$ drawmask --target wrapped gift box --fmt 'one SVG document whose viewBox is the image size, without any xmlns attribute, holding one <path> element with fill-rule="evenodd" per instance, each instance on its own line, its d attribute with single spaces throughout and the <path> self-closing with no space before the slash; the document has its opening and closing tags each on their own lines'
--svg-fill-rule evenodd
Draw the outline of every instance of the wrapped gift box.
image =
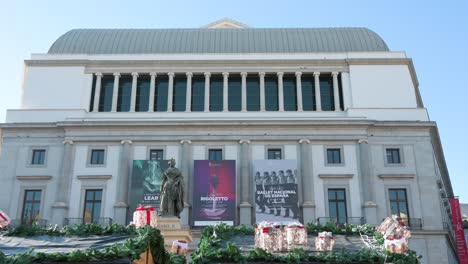
<svg viewBox="0 0 468 264">
<path fill-rule="evenodd" d="M 256 247 L 258 247 L 270 252 L 279 252 L 285 250 L 283 239 L 283 232 L 279 224 L 262 224 L 256 227 L 255 242 Z"/>
<path fill-rule="evenodd" d="M 157 228 L 157 215 L 156 211 L 153 206 L 147 207 L 139 206 L 135 211 L 133 214 L 133 222 L 136 228 L 145 227 L 143 226 L 149 225 L 154 228 Z"/>
<path fill-rule="evenodd" d="M 187 241 L 183 240 L 176 240 L 172 242 L 171 252 L 173 253 L 186 256 L 187 254 L 188 249 L 188 245 Z"/>
<path fill-rule="evenodd" d="M 299 245 L 307 245 L 308 243 L 308 238 L 307 231 L 303 225 L 299 224 L 298 225 L 294 224 L 295 225 L 289 225 L 285 227 L 285 232 L 286 242 L 288 246 Z"/>
<path fill-rule="evenodd" d="M 392 253 L 396 253 L 400 254 L 405 253 L 408 247 L 406 238 L 400 237 L 395 238 L 390 236 L 384 241 L 385 248 Z"/>
<path fill-rule="evenodd" d="M 2 211 L 0 209 L 0 228 L 4 228 L 8 226 L 10 222 L 10 218 Z"/>
<path fill-rule="evenodd" d="M 319 234 L 318 232 L 318 237 L 316 237 L 315 242 L 315 247 L 317 251 L 332 251 L 335 245 L 335 241 L 333 237 L 332 232 L 320 232 Z"/>
</svg>

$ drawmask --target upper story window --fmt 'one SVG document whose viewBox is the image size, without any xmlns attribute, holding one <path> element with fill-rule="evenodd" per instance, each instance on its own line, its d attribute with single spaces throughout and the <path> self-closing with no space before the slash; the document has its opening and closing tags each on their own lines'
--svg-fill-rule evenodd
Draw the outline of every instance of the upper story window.
<svg viewBox="0 0 468 264">
<path fill-rule="evenodd" d="M 150 152 L 150 160 L 163 160 L 163 156 L 164 152 L 162 149 L 151 149 Z"/>
<path fill-rule="evenodd" d="M 239 74 L 231 74 L 230 76 L 229 74 L 228 85 L 228 111 L 241 111 L 242 98 L 242 94 L 241 77 Z"/>
<path fill-rule="evenodd" d="M 278 79 L 276 75 L 271 74 L 267 74 L 264 79 L 265 83 L 265 110 L 268 111 L 278 111 L 279 109 L 278 94 Z"/>
<path fill-rule="evenodd" d="M 215 161 L 219 160 L 223 160 L 222 149 L 209 149 L 209 160 L 213 160 Z"/>
<path fill-rule="evenodd" d="M 279 149 L 274 148 L 276 149 L 268 149 L 267 154 L 267 158 L 270 159 L 282 159 L 282 150 L 278 148 Z"/>
<path fill-rule="evenodd" d="M 182 112 L 186 110 L 186 96 L 187 84 L 187 80 L 185 75 L 180 75 L 176 74 L 173 80 L 173 86 L 174 84 L 173 91 L 173 111 L 176 112 Z"/>
<path fill-rule="evenodd" d="M 40 190 L 25 190 L 23 204 L 23 208 L 21 217 L 22 222 L 29 224 L 35 221 L 40 219 L 41 197 L 42 191 Z"/>
<path fill-rule="evenodd" d="M 326 154 L 327 164 L 342 164 L 342 152 L 341 148 L 327 148 L 326 150 Z"/>
<path fill-rule="evenodd" d="M 46 150 L 44 149 L 33 149 L 32 152 L 31 164 L 34 165 L 43 165 L 45 164 L 46 154 Z"/>
<path fill-rule="evenodd" d="M 192 94 L 192 100 L 191 111 L 196 112 L 202 112 L 204 111 L 205 87 L 205 77 L 202 75 L 194 75 L 192 78 L 192 91 L 191 96 Z"/>
<path fill-rule="evenodd" d="M 283 77 L 283 82 L 284 106 L 284 110 L 287 111 L 297 111 L 297 94 L 296 81 L 296 77 L 292 74 L 285 74 Z"/>
<path fill-rule="evenodd" d="M 401 164 L 400 149 L 398 148 L 387 148 L 386 151 L 386 158 L 387 164 Z"/>
<path fill-rule="evenodd" d="M 223 77 L 220 75 L 212 75 L 210 78 L 210 97 L 209 95 L 210 101 L 209 100 L 210 105 L 210 111 L 214 112 L 218 112 L 223 110 Z"/>
<path fill-rule="evenodd" d="M 119 79 L 118 99 L 117 100 L 117 111 L 120 112 L 129 112 L 130 110 L 132 87 L 133 77 L 130 75 L 121 75 Z"/>
<path fill-rule="evenodd" d="M 141 75 L 138 77 L 137 86 L 135 111 L 140 112 L 144 112 L 148 111 L 149 106 L 150 92 L 150 83 L 151 77 L 148 75 Z"/>
<path fill-rule="evenodd" d="M 316 109 L 315 87 L 315 83 L 314 76 L 311 74 L 303 74 L 301 77 L 302 96 L 303 110 L 306 111 L 315 111 Z"/>
<path fill-rule="evenodd" d="M 90 162 L 88 162 L 92 165 L 104 165 L 105 157 L 105 150 L 103 149 L 92 149 L 91 152 L 90 158 Z"/>
<path fill-rule="evenodd" d="M 103 75 L 102 79 L 101 80 L 101 87 L 99 99 L 99 112 L 110 112 L 112 109 L 113 92 L 114 80 L 114 76 L 112 75 Z"/>
<path fill-rule="evenodd" d="M 161 74 L 156 77 L 155 87 L 154 104 L 154 111 L 157 112 L 163 112 L 167 111 L 168 97 L 168 92 L 169 76 L 165 74 Z"/>
<path fill-rule="evenodd" d="M 322 110 L 325 111 L 331 111 L 335 110 L 334 101 L 333 80 L 331 75 L 325 74 L 321 74 L 319 78 L 320 80 L 320 90 L 321 102 Z"/>
<path fill-rule="evenodd" d="M 252 74 L 246 76 L 247 100 L 247 111 L 260 111 L 260 87 L 259 78 L 258 74 L 256 74 L 252 73 Z"/>
</svg>

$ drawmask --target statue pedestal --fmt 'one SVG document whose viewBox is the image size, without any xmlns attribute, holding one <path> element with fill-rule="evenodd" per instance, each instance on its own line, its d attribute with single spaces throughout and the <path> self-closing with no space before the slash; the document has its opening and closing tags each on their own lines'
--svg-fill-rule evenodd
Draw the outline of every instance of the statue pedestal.
<svg viewBox="0 0 468 264">
<path fill-rule="evenodd" d="M 178 240 L 183 240 L 187 241 L 187 243 L 192 241 L 192 235 L 190 229 L 182 229 L 182 224 L 180 219 L 176 217 L 160 216 L 162 217 L 158 217 L 157 226 L 161 233 L 164 238 L 166 250 L 167 248 L 169 251 L 172 246 L 173 241 Z"/>
</svg>

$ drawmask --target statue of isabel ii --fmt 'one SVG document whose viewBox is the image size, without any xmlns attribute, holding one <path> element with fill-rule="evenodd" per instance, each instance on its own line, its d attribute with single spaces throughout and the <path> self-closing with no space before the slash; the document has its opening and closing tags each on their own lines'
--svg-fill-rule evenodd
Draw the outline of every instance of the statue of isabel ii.
<svg viewBox="0 0 468 264">
<path fill-rule="evenodd" d="M 171 159 L 168 163 L 170 167 L 164 172 L 161 187 L 161 193 L 160 216 L 175 216 L 180 218 L 180 214 L 184 207 L 184 182 L 183 177 L 179 169 L 175 167 L 175 160 Z"/>
</svg>

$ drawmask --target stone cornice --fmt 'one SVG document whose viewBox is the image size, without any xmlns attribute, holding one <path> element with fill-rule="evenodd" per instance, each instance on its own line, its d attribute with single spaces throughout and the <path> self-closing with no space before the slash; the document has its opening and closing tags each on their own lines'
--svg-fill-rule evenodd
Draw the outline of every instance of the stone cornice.
<svg viewBox="0 0 468 264">
<path fill-rule="evenodd" d="M 326 179 L 349 179 L 353 177 L 355 175 L 353 174 L 318 174 L 319 178 Z"/>
<path fill-rule="evenodd" d="M 52 176 L 48 175 L 42 175 L 36 176 L 29 175 L 25 176 L 16 176 L 16 179 L 20 181 L 44 181 L 51 180 Z"/>
<path fill-rule="evenodd" d="M 404 179 L 412 179 L 416 177 L 416 175 L 414 174 L 380 174 L 377 176 L 381 179 L 387 180 L 388 179 L 395 179 L 399 180 Z"/>
<path fill-rule="evenodd" d="M 76 175 L 77 179 L 82 180 L 108 180 L 112 178 L 112 175 Z"/>
</svg>

